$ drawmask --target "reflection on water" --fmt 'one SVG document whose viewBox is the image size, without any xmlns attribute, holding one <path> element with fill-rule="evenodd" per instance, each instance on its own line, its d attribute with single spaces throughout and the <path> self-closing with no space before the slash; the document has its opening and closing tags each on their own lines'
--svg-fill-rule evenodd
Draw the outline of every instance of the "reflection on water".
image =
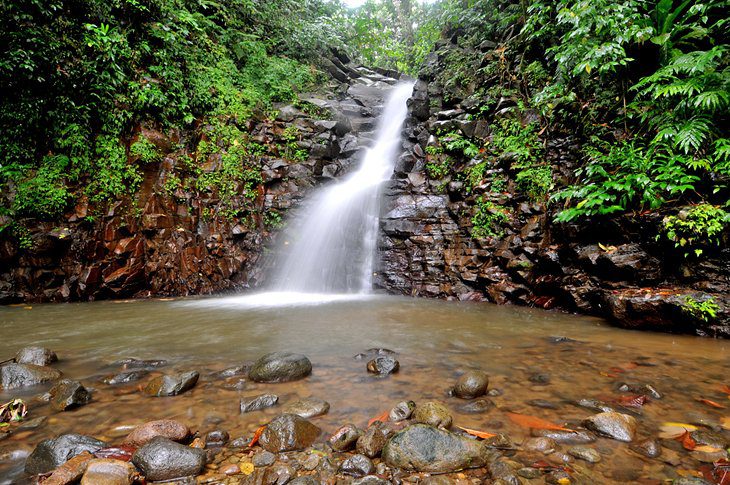
<svg viewBox="0 0 730 485">
<path fill-rule="evenodd" d="M 331 412 L 315 420 L 329 433 L 345 422 L 363 423 L 403 399 L 443 401 L 455 414 L 456 425 L 505 432 L 519 443 L 528 433 L 504 418 L 507 410 L 534 415 L 557 422 L 579 421 L 592 413 L 567 402 L 583 398 L 617 399 L 616 387 L 621 381 L 649 383 L 666 395 L 644 406 L 639 417 L 641 437 L 655 436 L 662 421 L 716 422 L 727 412 L 701 404 L 698 397 L 729 403 L 718 387 L 728 381 L 730 354 L 729 342 L 690 337 L 634 332 L 612 328 L 599 319 L 514 307 L 475 303 L 444 302 L 380 296 L 350 298 L 294 295 L 271 294 L 239 297 L 148 301 L 129 301 L 0 308 L 0 361 L 12 357 L 19 348 L 30 344 L 50 347 L 60 355 L 59 370 L 95 389 L 93 403 L 68 413 L 54 413 L 44 404 L 31 399 L 31 417 L 50 416 L 40 428 L 20 431 L 0 443 L 0 475 L 9 473 L 7 454 L 31 450 L 41 439 L 71 431 L 91 434 L 113 442 L 126 433 L 127 427 L 150 419 L 174 417 L 203 432 L 216 427 L 228 430 L 232 437 L 245 436 L 278 412 L 277 408 L 239 415 L 239 399 L 267 392 L 277 393 L 284 405 L 299 398 L 314 397 L 330 401 Z M 164 370 L 200 370 L 201 378 L 195 389 L 176 398 L 150 398 L 140 394 L 137 383 L 111 387 L 100 382 L 100 378 L 118 369 L 111 364 L 126 357 L 170 360 Z M 290 384 L 257 384 L 235 377 L 222 380 L 211 377 L 213 372 L 253 359 L 272 351 L 293 351 L 307 354 L 315 365 L 312 377 Z M 462 371 L 477 367 L 490 373 L 490 388 L 500 389 L 501 395 L 493 398 L 496 408 L 483 414 L 459 413 L 463 401 L 447 396 L 447 390 Z M 610 484 L 618 468 L 658 479 L 672 475 L 663 462 L 642 460 L 627 454 L 625 444 L 601 439 L 602 462 L 591 466 Z M 401 372 L 384 380 L 367 376 L 364 362 L 351 357 L 371 347 L 386 347 L 399 353 Z M 687 453 L 679 453 L 680 467 L 697 468 Z M 533 407 L 537 399 L 554 404 L 554 409 Z M 0 402 L 15 396 L 9 393 L 0 393 Z M 549 338 L 562 335 L 576 342 Z M 548 376 L 536 381 L 536 373 Z"/>
</svg>

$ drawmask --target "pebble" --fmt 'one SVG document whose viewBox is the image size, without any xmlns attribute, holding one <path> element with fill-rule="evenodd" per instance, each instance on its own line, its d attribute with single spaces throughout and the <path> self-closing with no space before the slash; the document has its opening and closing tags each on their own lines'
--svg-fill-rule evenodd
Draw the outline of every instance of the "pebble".
<svg viewBox="0 0 730 485">
<path fill-rule="evenodd" d="M 590 463 L 597 463 L 601 461 L 601 456 L 595 449 L 584 446 L 574 446 L 568 449 L 568 453 L 572 456 L 576 458 L 581 459 Z"/>
</svg>

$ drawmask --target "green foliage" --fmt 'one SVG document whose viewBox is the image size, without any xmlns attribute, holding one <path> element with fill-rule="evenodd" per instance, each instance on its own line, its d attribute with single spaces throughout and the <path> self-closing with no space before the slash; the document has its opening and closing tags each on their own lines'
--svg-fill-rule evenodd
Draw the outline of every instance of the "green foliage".
<svg viewBox="0 0 730 485">
<path fill-rule="evenodd" d="M 145 164 L 158 162 L 162 160 L 162 155 L 157 147 L 148 139 L 141 135 L 140 138 L 130 146 L 130 154 L 139 161 Z"/>
<path fill-rule="evenodd" d="M 701 204 L 682 211 L 676 215 L 664 217 L 662 226 L 666 238 L 674 242 L 676 247 L 687 247 L 693 250 L 696 256 L 700 256 L 703 251 L 701 246 L 720 245 L 722 235 L 730 225 L 730 213 L 719 207 L 708 204 Z"/>
<path fill-rule="evenodd" d="M 681 306 L 683 312 L 690 316 L 703 321 L 708 322 L 717 318 L 717 312 L 721 309 L 712 296 L 700 300 L 696 299 L 690 295 L 687 295 L 684 300 Z"/>
<path fill-rule="evenodd" d="M 517 187 L 520 192 L 527 195 L 533 200 L 537 201 L 545 198 L 552 187 L 552 172 L 551 167 L 547 165 L 539 166 L 522 169 L 517 173 L 515 178 Z"/>
<path fill-rule="evenodd" d="M 468 159 L 477 157 L 480 153 L 480 147 L 473 141 L 465 137 L 460 132 L 450 132 L 442 137 L 443 148 L 448 152 L 460 155 Z"/>
<path fill-rule="evenodd" d="M 500 238 L 504 233 L 503 225 L 509 221 L 509 214 L 507 210 L 494 204 L 490 201 L 484 199 L 484 197 L 479 197 L 476 201 L 476 210 L 471 220 L 472 225 L 471 234 L 473 238 L 482 238 L 491 237 Z"/>
</svg>

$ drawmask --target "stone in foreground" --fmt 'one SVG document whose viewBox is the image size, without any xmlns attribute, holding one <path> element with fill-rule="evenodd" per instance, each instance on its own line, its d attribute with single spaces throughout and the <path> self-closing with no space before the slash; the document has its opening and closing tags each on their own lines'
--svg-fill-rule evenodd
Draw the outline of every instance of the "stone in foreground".
<svg viewBox="0 0 730 485">
<path fill-rule="evenodd" d="M 30 364 L 24 364 L 10 363 L 0 367 L 0 388 L 7 390 L 36 385 L 59 379 L 62 375 L 60 371 L 47 367 Z"/>
<path fill-rule="evenodd" d="M 64 411 L 85 405 L 91 401 L 91 394 L 80 382 L 67 379 L 64 379 L 59 382 L 49 391 L 50 397 L 50 403 L 52 408 L 58 411 Z"/>
<path fill-rule="evenodd" d="M 311 374 L 312 369 L 312 365 L 310 361 L 306 356 L 299 354 L 284 352 L 273 352 L 265 355 L 256 361 L 249 372 L 249 378 L 254 381 L 267 383 L 286 382 L 297 380 L 304 378 Z"/>
<path fill-rule="evenodd" d="M 191 371 L 177 374 L 160 376 L 151 380 L 146 387 L 144 392 L 148 395 L 158 397 L 171 396 L 175 396 L 185 392 L 193 388 L 198 380 L 200 374 L 196 371 Z"/>
<path fill-rule="evenodd" d="M 81 481 L 81 485 L 131 485 L 134 481 L 137 474 L 136 469 L 129 463 L 118 460 L 110 459 L 94 459 L 89 462 L 86 470 Z"/>
<path fill-rule="evenodd" d="M 600 435 L 624 442 L 632 442 L 636 434 L 637 423 L 635 418 L 625 414 L 610 411 L 597 414 L 588 418 L 584 422 L 584 426 Z"/>
<path fill-rule="evenodd" d="M 132 462 L 144 475 L 148 481 L 161 481 L 190 476 L 195 476 L 202 472 L 206 459 L 206 454 L 203 450 L 182 445 L 163 437 L 159 436 L 154 438 L 134 453 Z"/>
<path fill-rule="evenodd" d="M 53 439 L 47 439 L 40 442 L 28 458 L 26 462 L 25 469 L 26 473 L 33 475 L 47 473 L 62 465 L 70 459 L 84 452 L 94 453 L 107 445 L 103 442 L 92 437 L 76 434 L 65 434 Z"/>
<path fill-rule="evenodd" d="M 131 433 L 125 438 L 124 443 L 136 446 L 142 446 L 156 437 L 161 436 L 170 440 L 178 442 L 183 440 L 190 436 L 190 429 L 185 425 L 177 421 L 165 419 L 152 421 L 143 424 L 133 429 Z"/>
<path fill-rule="evenodd" d="M 30 364 L 40 366 L 46 366 L 58 361 L 57 355 L 51 349 L 34 346 L 30 346 L 22 349 L 17 353 L 14 360 L 19 364 Z"/>
<path fill-rule="evenodd" d="M 488 451 L 480 442 L 460 436 L 445 430 L 422 424 L 416 424 L 408 427 L 393 436 L 385 445 L 382 455 L 384 460 L 389 466 L 409 471 L 440 473 L 448 473 L 470 468 L 486 466 Z"/>
<path fill-rule="evenodd" d="M 313 444 L 322 431 L 316 426 L 300 416 L 292 414 L 283 414 L 273 419 L 262 433 L 259 441 L 262 447 L 267 451 L 274 453 L 302 450 Z"/>
</svg>

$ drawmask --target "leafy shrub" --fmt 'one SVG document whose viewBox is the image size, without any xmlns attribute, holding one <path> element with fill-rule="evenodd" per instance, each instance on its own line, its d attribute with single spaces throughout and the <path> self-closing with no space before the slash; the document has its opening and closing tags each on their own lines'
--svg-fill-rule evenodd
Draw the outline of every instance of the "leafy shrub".
<svg viewBox="0 0 730 485">
<path fill-rule="evenodd" d="M 476 210 L 471 220 L 472 225 L 471 234 L 473 238 L 482 238 L 491 237 L 500 238 L 504 233 L 503 224 L 509 221 L 509 214 L 507 210 L 494 204 L 490 201 L 485 200 L 482 196 L 476 200 Z"/>
<path fill-rule="evenodd" d="M 685 299 L 681 306 L 683 312 L 697 319 L 707 322 L 714 320 L 717 316 L 717 312 L 721 309 L 715 301 L 713 297 L 708 297 L 702 300 L 698 300 L 689 295 L 685 297 Z"/>
<path fill-rule="evenodd" d="M 552 187 L 552 171 L 550 166 L 544 166 L 532 167 L 521 170 L 517 173 L 515 180 L 519 191 L 527 195 L 533 200 L 537 201 L 543 199 L 549 192 Z"/>
<path fill-rule="evenodd" d="M 664 233 L 667 238 L 675 243 L 675 247 L 685 247 L 694 248 L 694 252 L 699 257 L 702 253 L 700 246 L 720 245 L 723 232 L 730 226 L 730 214 L 721 208 L 708 204 L 701 204 L 682 211 L 677 215 L 665 217 L 662 224 Z"/>
</svg>

